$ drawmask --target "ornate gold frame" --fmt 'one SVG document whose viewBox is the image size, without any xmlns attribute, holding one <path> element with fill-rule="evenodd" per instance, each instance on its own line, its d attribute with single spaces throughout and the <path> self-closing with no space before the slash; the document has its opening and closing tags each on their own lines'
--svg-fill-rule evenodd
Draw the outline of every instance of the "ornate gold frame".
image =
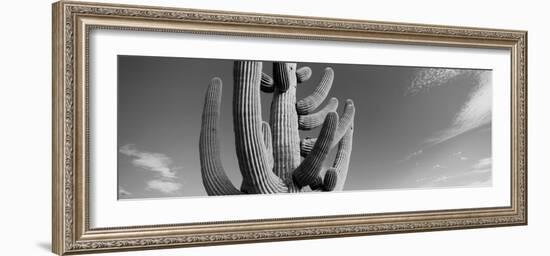
<svg viewBox="0 0 550 256">
<path fill-rule="evenodd" d="M 207 245 L 377 234 L 502 226 L 527 224 L 527 31 L 517 31 L 350 20 L 197 10 L 153 7 L 102 4 L 62 1 L 53 4 L 53 185 L 53 251 L 59 255 L 76 253 Z M 121 227 L 105 229 L 90 229 L 88 222 L 88 195 L 87 191 L 88 159 L 88 116 L 87 51 L 89 31 L 96 28 L 240 35 L 251 36 L 375 42 L 507 49 L 511 51 L 511 205 L 507 207 L 371 214 L 240 221 L 194 224 L 178 224 L 140 227 Z"/>
</svg>

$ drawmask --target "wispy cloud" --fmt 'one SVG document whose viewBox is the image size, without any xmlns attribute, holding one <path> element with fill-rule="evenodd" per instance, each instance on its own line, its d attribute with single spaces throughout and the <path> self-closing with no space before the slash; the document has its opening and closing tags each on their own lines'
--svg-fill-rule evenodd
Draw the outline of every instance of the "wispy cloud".
<svg viewBox="0 0 550 256">
<path fill-rule="evenodd" d="M 124 197 L 131 196 L 132 194 L 131 192 L 127 191 L 124 187 L 120 186 L 118 188 L 118 196 L 120 197 Z"/>
<path fill-rule="evenodd" d="M 456 115 L 450 127 L 438 133 L 426 141 L 427 143 L 432 145 L 441 143 L 469 131 L 490 123 L 491 122 L 492 104 L 492 96 L 491 75 L 487 72 L 481 72 L 478 77 L 478 85 L 470 94 L 467 101 Z"/>
<path fill-rule="evenodd" d="M 484 158 L 480 159 L 471 166 L 469 171 L 454 174 L 450 173 L 419 178 L 415 180 L 419 187 L 451 187 L 458 186 L 481 187 L 489 186 L 492 184 L 491 175 L 492 177 L 491 162 L 491 158 Z M 440 164 L 436 164 L 433 169 L 445 169 L 443 168 L 439 168 Z"/>
<path fill-rule="evenodd" d="M 448 84 L 449 81 L 463 73 L 464 73 L 464 70 L 457 69 L 435 68 L 423 68 L 416 74 L 411 83 L 406 90 L 405 95 L 415 95 L 424 91 L 428 91 L 433 88 Z"/>
<path fill-rule="evenodd" d="M 475 169 L 486 169 L 491 167 L 492 165 L 492 158 L 488 157 L 489 158 L 484 158 L 477 161 L 472 167 Z"/>
<path fill-rule="evenodd" d="M 460 161 L 465 161 L 469 159 L 469 158 L 463 155 L 463 152 L 459 151 L 453 154 L 453 156 L 458 157 L 458 159 L 462 160 Z"/>
<path fill-rule="evenodd" d="M 131 157 L 131 162 L 134 166 L 154 173 L 157 177 L 147 182 L 147 189 L 156 190 L 166 194 L 172 194 L 181 189 L 181 185 L 175 182 L 177 178 L 175 170 L 172 166 L 172 159 L 164 154 L 144 151 L 138 150 L 136 146 L 132 144 L 128 144 L 120 147 L 119 152 L 124 155 Z M 119 187 L 119 193 L 121 191 Z"/>
<path fill-rule="evenodd" d="M 157 190 L 166 194 L 172 194 L 176 192 L 181 189 L 181 184 L 172 181 L 160 180 L 155 179 L 147 182 L 147 189 L 150 189 Z"/>
<path fill-rule="evenodd" d="M 414 158 L 422 154 L 423 154 L 423 150 L 420 150 L 416 151 L 410 154 L 406 157 L 406 160 L 409 160 Z"/>
<path fill-rule="evenodd" d="M 171 170 L 170 165 L 172 164 L 172 160 L 164 154 L 148 152 L 138 150 L 133 144 L 129 144 L 122 146 L 118 151 L 123 154 L 128 156 L 133 157 L 132 162 L 134 166 L 158 173 L 160 175 L 164 178 L 176 178 L 175 172 Z"/>
<path fill-rule="evenodd" d="M 402 160 L 397 162 L 400 163 L 420 157 L 429 148 L 433 146 L 446 141 L 464 133 L 491 123 L 492 103 L 492 90 L 491 73 L 486 71 L 472 70 L 437 68 L 426 68 L 419 71 L 406 91 L 405 95 L 414 95 L 428 91 L 432 88 L 450 85 L 450 82 L 465 76 L 477 80 L 477 85 L 470 93 L 465 103 L 456 114 L 448 128 L 438 132 L 424 140 L 424 145 L 418 150 L 409 154 Z M 463 161 L 471 159 L 460 151 L 452 155 Z"/>
<path fill-rule="evenodd" d="M 421 149 L 422 150 L 418 150 L 409 154 L 402 159 L 396 162 L 398 164 L 414 159 L 418 158 L 419 157 L 423 154 L 423 150 Z M 418 163 L 415 164 L 418 165 Z"/>
<path fill-rule="evenodd" d="M 439 164 L 437 164 L 433 166 L 433 169 L 447 169 L 447 167 Z"/>
</svg>

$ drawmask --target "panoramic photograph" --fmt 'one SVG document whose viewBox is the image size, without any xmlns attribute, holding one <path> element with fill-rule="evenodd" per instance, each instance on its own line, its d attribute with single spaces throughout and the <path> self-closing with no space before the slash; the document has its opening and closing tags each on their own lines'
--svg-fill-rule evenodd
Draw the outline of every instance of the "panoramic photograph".
<svg viewBox="0 0 550 256">
<path fill-rule="evenodd" d="M 262 60 L 236 60 L 118 55 L 118 171 L 118 199 L 140 199 L 258 194 L 347 192 L 377 190 L 436 189 L 464 187 L 492 187 L 491 131 L 492 99 L 492 70 L 437 67 L 392 66 L 357 64 L 293 62 Z"/>
</svg>

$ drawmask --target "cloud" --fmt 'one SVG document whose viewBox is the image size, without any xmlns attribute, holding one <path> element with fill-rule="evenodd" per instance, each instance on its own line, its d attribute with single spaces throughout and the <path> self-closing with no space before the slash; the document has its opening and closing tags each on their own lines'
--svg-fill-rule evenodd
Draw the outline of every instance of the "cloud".
<svg viewBox="0 0 550 256">
<path fill-rule="evenodd" d="M 447 169 L 447 167 L 439 164 L 437 164 L 433 166 L 433 169 Z"/>
<path fill-rule="evenodd" d="M 120 197 L 124 197 L 131 196 L 132 194 L 132 193 L 128 191 L 124 188 L 121 186 L 119 186 L 118 189 L 118 196 Z"/>
<path fill-rule="evenodd" d="M 479 73 L 478 78 L 478 85 L 470 94 L 467 101 L 456 115 L 450 127 L 438 133 L 434 136 L 428 139 L 426 142 L 432 145 L 438 144 L 453 138 L 457 136 L 477 128 L 491 123 L 492 103 L 492 95 L 491 74 L 486 72 L 484 73 Z"/>
<path fill-rule="evenodd" d="M 398 163 L 402 163 L 418 157 L 423 154 L 423 150 L 421 149 L 416 151 L 412 153 L 411 153 L 405 157 L 405 158 L 398 161 L 396 162 Z M 418 166 L 418 163 L 417 164 Z"/>
<path fill-rule="evenodd" d="M 423 68 L 416 74 L 411 83 L 407 88 L 405 95 L 415 95 L 424 91 L 428 91 L 433 88 L 445 85 L 452 79 L 464 73 L 464 70 L 457 69 L 435 68 Z"/>
<path fill-rule="evenodd" d="M 448 174 L 450 173 L 429 177 L 425 177 L 419 178 L 415 180 L 419 187 L 454 187 L 458 186 L 479 187 L 484 187 L 491 186 L 492 180 L 491 158 L 484 158 L 479 160 L 471 166 L 469 171 L 453 174 Z M 442 165 L 436 164 L 434 168 L 441 166 Z"/>
<path fill-rule="evenodd" d="M 471 79 L 477 80 L 477 85 L 469 94 L 465 103 L 455 115 L 450 125 L 441 131 L 437 132 L 432 136 L 427 138 L 424 142 L 423 148 L 410 154 L 403 159 L 399 163 L 416 158 L 423 154 L 426 149 L 477 128 L 483 127 L 491 123 L 492 105 L 492 78 L 490 72 L 475 70 L 449 69 L 443 68 L 425 68 L 418 71 L 411 84 L 407 89 L 406 95 L 414 95 L 432 88 L 449 85 L 451 81 L 465 76 Z M 454 154 L 459 160 L 465 161 L 470 159 L 459 151 Z"/>
<path fill-rule="evenodd" d="M 434 179 L 433 180 L 434 183 L 439 183 L 448 181 L 448 180 L 453 178 L 453 176 L 439 176 L 441 177 L 437 177 Z"/>
<path fill-rule="evenodd" d="M 176 178 L 176 174 L 170 167 L 172 160 L 164 154 L 147 152 L 143 151 L 139 151 L 133 144 L 129 144 L 122 146 L 118 151 L 123 154 L 134 158 L 131 161 L 134 166 L 147 170 L 158 173 L 161 177 L 171 179 Z"/>
<path fill-rule="evenodd" d="M 173 161 L 171 158 L 163 154 L 143 151 L 138 150 L 133 144 L 128 144 L 120 147 L 119 152 L 132 158 L 131 163 L 136 167 L 152 172 L 156 174 L 155 178 L 146 182 L 147 186 L 146 189 L 151 190 L 156 190 L 166 194 L 173 194 L 181 189 L 181 184 L 175 182 L 177 178 L 175 170 L 180 168 L 171 167 Z M 119 196 L 122 191 L 119 187 Z"/>
<path fill-rule="evenodd" d="M 433 187 L 456 187 L 489 186 L 492 184 L 491 175 L 490 169 L 488 170 L 483 170 L 483 172 L 477 170 L 473 170 L 468 172 L 452 175 L 444 175 L 432 177 L 427 177 L 416 179 L 418 187 L 424 187 L 428 188 Z"/>
<path fill-rule="evenodd" d="M 181 184 L 170 181 L 162 180 L 152 180 L 147 182 L 147 189 L 151 189 L 156 190 L 162 192 L 166 194 L 172 194 L 176 192 L 181 189 Z"/>
<path fill-rule="evenodd" d="M 423 152 L 423 150 L 420 150 L 416 151 L 410 154 L 406 157 L 406 160 L 409 160 L 418 156 L 422 154 Z"/>
<path fill-rule="evenodd" d="M 459 151 L 453 154 L 453 156 L 455 156 L 462 161 L 465 161 L 469 159 L 468 157 L 465 157 L 461 151 Z"/>
<path fill-rule="evenodd" d="M 477 161 L 472 167 L 472 168 L 477 169 L 486 169 L 491 167 L 492 165 L 492 158 L 488 157 L 489 158 L 484 158 Z"/>
</svg>

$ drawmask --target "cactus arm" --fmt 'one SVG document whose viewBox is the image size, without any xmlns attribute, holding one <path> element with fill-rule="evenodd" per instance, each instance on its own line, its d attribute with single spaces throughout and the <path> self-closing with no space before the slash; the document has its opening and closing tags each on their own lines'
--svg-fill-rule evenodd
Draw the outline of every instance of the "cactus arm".
<svg viewBox="0 0 550 256">
<path fill-rule="evenodd" d="M 324 108 L 317 112 L 312 114 L 306 115 L 299 115 L 298 121 L 299 125 L 299 129 L 304 130 L 310 130 L 322 125 L 323 122 L 326 116 L 329 112 L 333 112 L 337 110 L 338 106 L 338 100 L 335 98 L 331 98 L 330 101 Z"/>
<path fill-rule="evenodd" d="M 296 169 L 293 173 L 293 179 L 296 185 L 300 188 L 314 183 L 319 175 L 323 166 L 323 162 L 326 158 L 330 150 L 330 146 L 334 138 L 335 132 L 338 125 L 338 115 L 336 112 L 332 112 L 327 115 L 319 136 L 311 152 Z"/>
<path fill-rule="evenodd" d="M 297 102 L 296 107 L 298 114 L 304 115 L 312 112 L 323 102 L 331 88 L 334 78 L 334 72 L 332 68 L 328 67 L 325 69 L 324 74 L 320 83 L 316 88 L 312 94 Z"/>
<path fill-rule="evenodd" d="M 202 178 L 205 189 L 208 195 L 233 195 L 241 193 L 231 182 L 224 171 L 221 160 L 218 132 L 218 125 L 219 119 L 222 88 L 222 81 L 218 78 L 213 78 L 207 90 L 202 117 L 202 122 L 199 143 L 199 147 L 201 170 Z"/>
<path fill-rule="evenodd" d="M 300 155 L 303 157 L 307 157 L 313 148 L 314 145 L 317 139 L 317 138 L 306 137 L 300 141 Z"/>
<path fill-rule="evenodd" d="M 349 167 L 350 158 L 352 150 L 353 138 L 353 126 L 348 129 L 348 130 L 338 145 L 338 149 L 333 164 L 333 168 L 335 169 L 337 176 L 337 182 L 334 188 L 335 191 L 342 191 L 346 180 L 347 174 Z"/>
<path fill-rule="evenodd" d="M 337 186 L 339 179 L 340 179 L 338 174 L 335 168 L 329 168 L 326 172 L 324 177 L 322 187 L 323 191 L 328 191 L 326 192 L 333 191 L 334 191 L 336 186 Z"/>
<path fill-rule="evenodd" d="M 296 73 L 297 81 L 298 83 L 302 83 L 310 79 L 311 75 L 312 75 L 312 71 L 310 67 L 305 66 L 298 69 L 297 69 Z"/>
<path fill-rule="evenodd" d="M 262 127 L 263 141 L 267 156 L 268 157 L 269 169 L 272 169 L 273 167 L 274 160 L 273 156 L 272 135 L 270 127 L 270 123 L 263 121 L 262 123 Z"/>
<path fill-rule="evenodd" d="M 335 147 L 340 141 L 344 136 L 349 129 L 353 126 L 353 124 L 355 113 L 355 107 L 353 102 L 351 99 L 347 99 L 344 107 L 344 111 L 339 121 L 338 128 L 337 126 L 335 138 L 333 142 L 332 147 Z"/>
<path fill-rule="evenodd" d="M 242 191 L 247 193 L 260 194 L 276 193 L 287 192 L 287 188 L 280 178 L 273 173 L 270 167 L 266 149 L 263 141 L 260 98 L 260 91 L 262 63 L 251 61 L 235 61 L 234 66 L 233 122 L 234 123 L 235 141 L 238 161 L 241 173 L 243 177 Z"/>
<path fill-rule="evenodd" d="M 309 185 L 311 191 L 322 191 L 323 183 L 323 178 L 321 176 L 317 176 L 314 181 L 310 184 Z"/>
<path fill-rule="evenodd" d="M 274 90 L 274 81 L 272 77 L 264 73 L 262 73 L 261 80 L 261 91 L 267 93 L 272 93 Z"/>
<path fill-rule="evenodd" d="M 338 124 L 334 138 L 334 140 L 331 145 L 331 148 L 335 147 L 342 139 L 346 133 L 350 128 L 353 124 L 354 117 L 355 113 L 355 107 L 353 101 L 348 99 L 344 108 L 344 112 Z M 318 138 L 312 138 L 308 137 L 300 140 L 300 155 L 303 157 L 307 157 L 310 153 L 317 139 Z"/>
</svg>

